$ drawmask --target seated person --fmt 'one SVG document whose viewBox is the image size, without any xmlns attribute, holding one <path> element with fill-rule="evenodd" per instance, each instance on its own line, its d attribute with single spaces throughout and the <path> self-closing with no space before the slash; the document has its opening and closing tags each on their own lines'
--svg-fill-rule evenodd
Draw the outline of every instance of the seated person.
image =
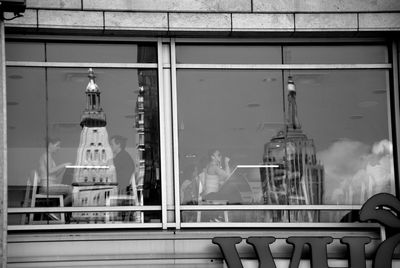
<svg viewBox="0 0 400 268">
<path fill-rule="evenodd" d="M 221 163 L 222 158 L 221 154 L 219 150 L 211 150 L 209 153 L 209 162 L 205 169 L 204 187 L 202 195 L 205 196 L 205 199 L 215 199 L 213 200 L 219 199 L 211 193 L 218 193 L 222 185 L 229 177 L 230 173 L 230 169 L 229 164 L 230 159 L 227 157 L 224 158 L 224 170 Z"/>
<path fill-rule="evenodd" d="M 60 148 L 61 141 L 58 139 L 54 139 L 48 138 L 48 151 L 41 156 L 39 162 L 39 176 L 40 180 L 39 185 L 39 194 L 64 195 L 64 205 L 71 204 L 71 185 L 66 185 L 61 183 L 67 165 L 70 165 L 70 163 L 66 163 L 58 165 L 57 166 L 53 158 L 55 154 Z"/>
</svg>

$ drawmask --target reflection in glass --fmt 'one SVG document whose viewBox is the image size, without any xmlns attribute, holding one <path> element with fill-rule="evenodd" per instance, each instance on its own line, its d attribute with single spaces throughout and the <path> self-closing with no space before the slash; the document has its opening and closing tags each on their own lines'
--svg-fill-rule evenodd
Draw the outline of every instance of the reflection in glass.
<svg viewBox="0 0 400 268">
<path fill-rule="evenodd" d="M 143 43 L 133 44 L 110 44 L 88 43 L 46 43 L 47 61 L 64 62 L 90 62 L 113 63 L 156 63 L 157 61 L 156 47 L 152 44 Z M 61 50 L 64 53 L 60 53 Z"/>
<path fill-rule="evenodd" d="M 7 82 L 7 160 L 8 194 L 8 207 L 16 207 L 29 206 L 31 198 L 31 190 L 34 184 L 34 169 L 36 172 L 36 178 L 38 178 L 37 169 L 39 165 L 39 157 L 46 151 L 45 128 L 46 130 L 45 77 L 45 68 L 11 67 L 6 68 Z M 10 214 L 8 218 L 9 224 L 20 224 L 28 221 L 29 215 L 20 215 Z"/>
<path fill-rule="evenodd" d="M 179 70 L 177 74 L 180 183 L 181 205 L 220 205 L 247 204 L 284 205 L 362 205 L 370 196 L 380 192 L 394 193 L 394 172 L 392 143 L 390 134 L 388 98 L 389 91 L 388 72 L 384 70 L 299 70 L 282 72 L 287 87 L 282 87 L 280 72 Z M 334 222 L 354 220 L 354 212 L 342 211 L 319 212 L 314 210 L 268 211 L 183 211 L 182 216 L 183 221 L 206 222 L 240 222 L 247 221 L 270 222 Z M 212 165 L 219 167 L 219 179 L 213 179 L 215 175 L 209 171 Z M 223 173 L 228 165 L 231 173 L 227 176 Z M 211 191 L 206 184 L 211 181 Z M 224 162 L 226 156 L 231 161 Z"/>
<path fill-rule="evenodd" d="M 256 175 L 253 173 L 246 177 L 248 172 L 244 172 L 245 168 L 236 168 L 241 165 L 258 165 L 263 164 L 263 145 L 266 139 L 271 138 L 283 127 L 283 103 L 276 100 L 282 100 L 281 79 L 281 71 L 229 71 L 179 70 L 177 74 L 178 106 L 179 155 L 181 190 L 181 204 L 263 204 L 259 168 L 251 169 L 256 171 Z M 201 221 L 211 221 L 224 219 L 224 214 L 204 211 L 199 214 Z M 243 217 L 243 212 L 228 212 L 230 221 L 239 221 Z M 184 221 L 197 216 L 195 212 L 184 212 L 182 217 Z M 230 172 L 226 172 L 229 165 Z"/>
<path fill-rule="evenodd" d="M 91 72 L 85 94 L 81 86 L 87 79 L 84 69 L 49 69 L 49 131 L 51 135 L 58 136 L 68 144 L 59 157 L 75 164 L 68 167 L 63 180 L 73 185 L 73 206 L 117 206 L 146 205 L 155 204 L 160 198 L 159 170 L 155 163 L 159 163 L 158 152 L 159 148 L 158 111 L 157 102 L 150 96 L 157 95 L 157 85 L 156 72 L 152 70 L 146 70 L 146 74 L 140 70 L 123 70 L 99 69 L 96 73 L 96 79 Z M 83 212 L 72 214 L 70 221 L 76 223 L 95 222 L 139 222 L 160 221 L 160 213 L 140 212 Z M 143 121 L 147 128 L 139 129 L 136 121 L 138 110 L 134 111 L 139 99 L 145 100 L 141 110 L 145 115 Z M 145 138 L 146 152 L 147 158 L 143 160 L 143 153 L 140 149 L 138 136 L 141 132 Z M 74 106 L 82 109 L 69 109 Z M 81 118 L 80 125 L 76 118 Z M 64 100 L 61 104 L 60 99 Z"/>
<path fill-rule="evenodd" d="M 290 71 L 296 84 L 298 110 L 303 129 L 313 137 L 317 151 L 317 158 L 324 167 L 324 204 L 353 205 L 361 205 L 371 196 L 380 192 L 394 193 L 394 180 L 393 151 L 390 133 L 388 99 L 389 89 L 388 72 L 383 70 L 344 70 L 340 71 Z M 340 221 L 345 213 L 332 212 L 329 217 L 329 221 Z M 323 222 L 328 220 L 320 218 Z"/>
<path fill-rule="evenodd" d="M 287 104 L 286 123 L 285 128 L 280 131 L 265 145 L 264 158 L 264 163 L 276 166 L 262 171 L 263 196 L 265 204 L 290 205 L 315 205 L 322 204 L 323 199 L 324 171 L 323 166 L 317 162 L 315 145 L 313 140 L 308 138 L 303 131 L 298 116 L 296 98 L 296 88 L 291 76 L 289 76 L 287 90 Z M 297 211 L 275 211 L 266 213 L 266 221 L 283 222 L 292 221 L 318 221 L 318 212 L 309 211 L 305 212 Z"/>
<path fill-rule="evenodd" d="M 5 43 L 6 61 L 45 61 L 45 44 L 42 42 L 14 42 L 9 41 Z"/>
<path fill-rule="evenodd" d="M 7 75 L 18 75 L 19 79 L 7 79 L 8 125 L 9 130 L 8 149 L 9 206 L 13 207 L 109 206 L 160 205 L 161 196 L 159 168 L 159 142 L 157 72 L 153 70 L 127 70 L 99 69 L 96 73 L 96 81 L 93 74 L 87 79 L 87 70 L 78 68 L 7 68 Z M 160 222 L 160 212 L 96 212 L 88 211 L 68 213 L 29 213 L 25 215 L 10 214 L 9 220 L 10 224 L 28 224 L 126 222 Z M 137 126 L 136 117 L 139 110 L 134 107 L 140 108 L 143 114 L 142 127 Z M 84 89 L 89 80 L 86 95 Z M 107 112 L 107 121 L 103 110 Z M 99 88 L 102 88 L 101 97 Z"/>
<path fill-rule="evenodd" d="M 176 62 L 179 63 L 211 64 L 274 64 L 281 63 L 281 46 L 277 46 L 237 45 L 232 44 L 216 45 L 197 45 L 176 45 Z"/>
<path fill-rule="evenodd" d="M 316 45 L 312 46 L 306 45 L 308 46 L 283 46 L 283 63 L 288 64 L 369 64 L 388 63 L 388 56 L 387 47 L 383 45 L 350 45 L 337 46 Z"/>
<path fill-rule="evenodd" d="M 110 198 L 118 194 L 116 173 L 113 159 L 112 150 L 108 138 L 108 133 L 106 127 L 106 117 L 100 104 L 100 93 L 99 88 L 95 82 L 95 76 L 93 70 L 89 68 L 89 83 L 86 88 L 86 107 L 81 118 L 80 126 L 82 127 L 75 166 L 68 166 L 74 169 L 72 187 L 73 185 L 73 206 L 105 206 Z M 71 218 L 71 222 L 91 222 L 106 221 L 107 212 L 73 212 Z M 104 151 L 104 156 L 101 158 L 100 151 Z M 137 204 L 137 196 L 135 195 L 131 198 L 136 198 L 135 206 Z"/>
</svg>

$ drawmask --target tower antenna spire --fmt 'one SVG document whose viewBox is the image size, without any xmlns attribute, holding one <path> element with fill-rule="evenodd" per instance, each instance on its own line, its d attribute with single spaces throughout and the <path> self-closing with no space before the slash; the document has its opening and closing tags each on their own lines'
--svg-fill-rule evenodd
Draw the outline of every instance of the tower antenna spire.
<svg viewBox="0 0 400 268">
<path fill-rule="evenodd" d="M 289 76 L 288 79 L 287 89 L 288 91 L 288 117 L 287 119 L 288 127 L 292 129 L 301 129 L 301 125 L 298 118 L 297 108 L 296 97 L 296 89 L 292 76 Z"/>
<path fill-rule="evenodd" d="M 82 115 L 80 123 L 81 127 L 102 127 L 106 125 L 106 119 L 105 114 L 102 109 L 100 103 L 100 91 L 98 86 L 95 82 L 95 74 L 92 68 L 89 68 L 88 73 L 89 82 L 86 88 L 85 95 L 86 93 L 86 107 Z"/>
</svg>

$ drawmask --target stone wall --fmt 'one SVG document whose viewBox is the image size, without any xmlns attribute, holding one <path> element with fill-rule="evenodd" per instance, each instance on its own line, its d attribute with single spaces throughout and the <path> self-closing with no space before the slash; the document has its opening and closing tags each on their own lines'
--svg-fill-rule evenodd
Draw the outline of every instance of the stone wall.
<svg viewBox="0 0 400 268">
<path fill-rule="evenodd" d="M 185 34 L 197 35 L 203 33 L 211 33 L 223 36 L 266 33 L 270 35 L 276 34 L 289 36 L 298 33 L 311 32 L 360 34 L 372 32 L 400 32 L 400 0 L 394 0 L 278 0 L 139 0 L 27 0 L 27 9 L 23 17 L 6 22 L 7 29 L 28 29 L 37 31 L 82 30 L 96 30 L 106 34 L 118 32 L 138 34 L 167 36 Z M 14 14 L 6 14 L 7 19 Z"/>
</svg>

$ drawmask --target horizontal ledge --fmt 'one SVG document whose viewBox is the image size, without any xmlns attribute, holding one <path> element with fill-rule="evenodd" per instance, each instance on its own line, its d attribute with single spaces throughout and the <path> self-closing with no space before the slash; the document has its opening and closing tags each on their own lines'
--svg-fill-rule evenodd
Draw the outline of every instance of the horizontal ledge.
<svg viewBox="0 0 400 268">
<path fill-rule="evenodd" d="M 10 214 L 34 213 L 46 213 L 67 212 L 99 212 L 134 211 L 161 211 L 161 206 L 113 206 L 107 207 L 101 206 L 103 207 L 39 207 L 17 208 L 8 208 L 7 212 Z"/>
<path fill-rule="evenodd" d="M 304 37 L 293 38 L 287 37 L 271 37 L 247 38 L 245 39 L 236 37 L 222 38 L 196 38 L 178 37 L 175 38 L 176 46 L 190 44 L 221 44 L 228 43 L 245 44 L 252 43 L 260 45 L 267 44 L 275 44 L 282 45 L 303 43 L 307 43 L 308 45 L 313 44 L 327 43 L 332 44 L 341 43 L 350 45 L 356 43 L 364 42 L 369 43 L 378 43 L 385 44 L 385 38 L 375 37 L 359 37 L 355 38 L 345 37 L 332 38 L 324 37 L 315 38 L 312 39 Z M 165 39 L 164 37 L 163 42 L 169 42 L 169 38 Z M 20 37 L 24 39 L 24 36 Z"/>
<path fill-rule="evenodd" d="M 69 41 L 73 42 L 82 41 L 98 41 L 107 43 L 122 42 L 124 43 L 129 42 L 157 42 L 159 38 L 157 37 L 145 37 L 123 36 L 114 36 L 111 38 L 108 36 L 83 35 L 79 36 L 69 35 L 51 35 L 41 34 L 33 35 L 29 35 L 17 33 L 9 33 L 6 38 L 6 42 L 10 40 L 16 39 L 31 40 L 38 40 L 45 41 L 49 40 L 56 41 Z"/>
<path fill-rule="evenodd" d="M 212 222 L 190 222 L 183 223 L 179 224 L 181 228 L 243 228 L 245 223 L 245 228 L 274 228 L 285 229 L 294 228 L 298 229 L 303 228 L 316 228 L 359 229 L 382 229 L 382 226 L 376 223 L 328 223 L 306 222 L 295 222 L 291 223 L 273 222 L 274 223 L 261 222 L 257 223 L 253 222 L 218 222 L 220 223 Z M 8 231 L 50 230 L 64 230 L 73 229 L 77 230 L 82 229 L 130 229 L 135 228 L 139 229 L 150 228 L 162 228 L 162 223 L 113 223 L 92 224 L 55 224 L 21 225 L 8 225 Z M 173 227 L 170 223 L 168 227 Z"/>
<path fill-rule="evenodd" d="M 337 28 L 319 27 L 307 27 L 309 28 L 301 27 L 303 28 L 297 27 L 296 30 L 296 32 L 356 32 L 357 30 L 357 28 L 356 27 L 346 28 Z"/>
<path fill-rule="evenodd" d="M 56 67 L 60 68 L 65 67 L 69 67 L 80 68 L 78 67 L 87 68 L 91 68 L 89 67 L 96 68 L 157 68 L 159 64 L 155 63 L 95 63 L 97 62 L 92 63 L 68 62 L 47 62 L 25 61 L 6 61 L 6 66 L 11 67 Z"/>
<path fill-rule="evenodd" d="M 248 211 L 263 210 L 267 211 L 276 210 L 291 210 L 289 211 L 298 210 L 311 210 L 328 211 L 335 210 L 333 211 L 342 210 L 360 210 L 362 205 L 181 205 L 180 208 L 181 211 L 190 211 L 223 210 L 227 211 L 236 210 L 244 210 Z"/>
<path fill-rule="evenodd" d="M 10 231 L 14 231 L 45 230 L 61 230 L 76 229 L 74 230 L 81 229 L 119 229 L 130 228 L 128 229 L 137 228 L 141 229 L 146 228 L 162 228 L 162 223 L 110 223 L 104 224 L 52 224 L 30 225 L 8 225 L 7 230 Z"/>
<path fill-rule="evenodd" d="M 280 222 L 268 223 L 265 222 L 261 223 L 254 223 L 250 222 L 246 224 L 246 228 L 280 228 L 284 229 L 289 228 L 334 228 L 338 228 L 364 229 L 369 229 L 373 228 L 380 229 L 383 227 L 376 223 L 330 223 L 302 222 L 284 223 Z M 181 222 L 181 228 L 207 228 L 211 227 L 216 228 L 220 227 L 225 228 L 243 228 L 243 222 L 238 223 L 228 222 L 221 222 L 217 223 L 213 222 L 185 223 Z"/>
<path fill-rule="evenodd" d="M 277 33 L 294 33 L 295 31 L 294 27 L 279 27 L 257 28 L 258 27 L 253 28 L 237 27 L 233 27 L 231 32 L 233 33 L 242 32 L 250 32 L 250 33 L 254 32 Z"/>
<path fill-rule="evenodd" d="M 40 21 L 36 28 L 39 29 L 49 29 L 72 30 L 90 30 L 103 31 L 104 29 L 103 25 L 64 25 L 52 24 L 48 24 L 40 23 Z M 19 24 L 12 24 L 12 26 L 17 25 Z M 35 24 L 34 24 L 35 26 L 37 25 Z"/>
<path fill-rule="evenodd" d="M 169 30 L 168 29 L 167 27 L 154 27 L 148 26 L 150 27 L 146 27 L 136 26 L 138 27 L 132 26 L 125 26 L 127 27 L 121 26 L 105 26 L 104 31 L 141 31 L 156 32 L 165 33 Z"/>
<path fill-rule="evenodd" d="M 316 70 L 320 69 L 329 70 L 354 69 L 391 69 L 393 64 L 176 64 L 176 69 L 220 69 L 227 70 L 231 69 L 242 70 L 284 70 L 288 69 L 295 70 Z M 134 69 L 141 68 L 148 68 L 153 69 L 158 68 L 158 63 L 95 63 L 63 62 L 46 62 L 24 61 L 6 61 L 6 67 L 40 67 L 71 68 L 130 68 Z M 163 64 L 163 68 L 169 68 L 171 64 Z"/>
<path fill-rule="evenodd" d="M 209 28 L 205 27 L 169 27 L 168 31 L 175 32 L 212 32 L 216 31 L 217 32 L 231 32 L 231 28 L 229 27 L 216 28 L 210 27 Z"/>
<path fill-rule="evenodd" d="M 330 69 L 334 70 L 341 69 L 388 69 L 392 68 L 392 64 L 176 64 L 176 68 L 183 69 L 252 69 L 263 70 L 274 69 L 279 70 L 283 69 L 300 70 L 307 70 Z"/>
<path fill-rule="evenodd" d="M 384 44 L 386 40 L 381 37 L 356 37 L 358 38 L 343 37 L 333 38 L 321 37 L 313 39 L 303 37 L 303 38 L 298 37 L 294 39 L 293 38 L 271 37 L 267 37 L 247 38 L 245 39 L 236 37 L 216 38 L 211 37 L 206 39 L 197 37 L 178 37 L 174 39 L 177 46 L 193 43 L 196 44 L 223 44 L 230 43 L 246 44 L 250 43 L 261 44 L 274 44 L 279 43 L 280 45 L 285 44 L 302 43 L 313 44 L 328 43 L 332 44 L 341 43 L 350 45 L 356 43 L 364 42 L 369 43 L 379 43 Z M 97 41 L 109 43 L 120 42 L 157 42 L 160 38 L 163 43 L 171 43 L 171 37 L 146 37 L 124 36 L 104 36 L 80 36 L 68 35 L 58 36 L 54 35 L 50 36 L 45 34 L 30 35 L 14 33 L 9 33 L 6 38 L 6 41 L 11 41 L 20 39 L 25 40 L 40 40 L 44 41 L 48 40 L 77 41 Z"/>
<path fill-rule="evenodd" d="M 263 210 L 267 211 L 276 210 L 314 210 L 327 211 L 332 210 L 336 211 L 339 210 L 343 211 L 350 210 L 360 210 L 362 205 L 180 205 L 180 211 L 194 211 L 217 210 L 224 210 L 228 211 L 237 210 L 243 210 L 250 211 Z M 72 212 L 104 212 L 127 211 L 161 211 L 162 207 L 160 206 L 101 206 L 97 207 L 36 207 L 14 208 L 8 208 L 8 214 L 37 213 Z M 169 211 L 174 207 L 168 207 Z"/>
</svg>

